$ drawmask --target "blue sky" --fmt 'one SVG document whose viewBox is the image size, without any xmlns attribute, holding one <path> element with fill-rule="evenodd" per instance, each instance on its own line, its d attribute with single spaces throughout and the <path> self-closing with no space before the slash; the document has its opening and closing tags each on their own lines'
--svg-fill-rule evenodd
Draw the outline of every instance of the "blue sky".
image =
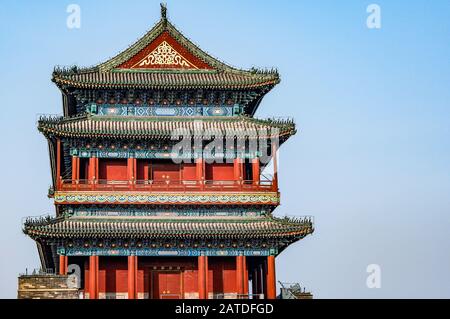
<svg viewBox="0 0 450 319">
<path fill-rule="evenodd" d="M 256 116 L 293 116 L 300 131 L 280 149 L 280 186 L 283 204 L 275 211 L 281 215 L 315 215 L 316 233 L 290 247 L 277 258 L 277 280 L 299 282 L 320 298 L 450 297 L 450 99 L 450 1 L 325 1 L 221 1 L 167 1 L 169 19 L 186 35 L 206 51 L 228 63 L 240 67 L 278 67 L 283 81 L 266 96 Z M 2 202 L 0 232 L 3 256 L 0 260 L 0 297 L 15 298 L 18 273 L 40 265 L 34 242 L 21 233 L 22 217 L 53 213 L 52 202 L 45 197 L 51 181 L 46 141 L 36 130 L 36 114 L 41 113 L 61 113 L 61 95 L 50 81 L 53 66 L 77 64 L 87 66 L 103 61 L 127 47 L 156 23 L 160 14 L 158 1 L 18 1 L 2 2 L 0 13 L 0 64 L 0 94 L 4 111 L 0 118 L 2 156 L 0 157 Z M 81 6 L 81 29 L 66 28 L 66 8 L 71 2 Z M 373 2 L 381 6 L 382 29 L 368 29 L 366 7 Z M 368 264 L 378 264 L 381 268 L 381 289 L 369 289 L 366 285 Z"/>
</svg>

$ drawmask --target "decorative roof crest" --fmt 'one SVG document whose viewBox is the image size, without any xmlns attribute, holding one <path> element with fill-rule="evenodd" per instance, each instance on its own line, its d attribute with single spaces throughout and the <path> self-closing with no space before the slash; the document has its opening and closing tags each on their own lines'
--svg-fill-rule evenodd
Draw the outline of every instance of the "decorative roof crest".
<svg viewBox="0 0 450 319">
<path fill-rule="evenodd" d="M 160 3 L 161 9 L 161 17 L 163 20 L 167 20 L 167 7 L 166 3 Z"/>
</svg>

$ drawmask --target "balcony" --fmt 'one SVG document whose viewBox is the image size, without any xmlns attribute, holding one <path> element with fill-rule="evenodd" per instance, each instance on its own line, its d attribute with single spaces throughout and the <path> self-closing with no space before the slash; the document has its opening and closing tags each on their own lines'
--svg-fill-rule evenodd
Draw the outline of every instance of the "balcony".
<svg viewBox="0 0 450 319">
<path fill-rule="evenodd" d="M 186 192 L 274 192 L 278 191 L 276 184 L 270 179 L 263 179 L 259 181 L 247 180 L 222 180 L 154 180 L 97 180 L 93 179 L 65 180 L 61 179 L 57 188 L 58 191 L 71 192 L 99 191 L 112 192 Z"/>
</svg>

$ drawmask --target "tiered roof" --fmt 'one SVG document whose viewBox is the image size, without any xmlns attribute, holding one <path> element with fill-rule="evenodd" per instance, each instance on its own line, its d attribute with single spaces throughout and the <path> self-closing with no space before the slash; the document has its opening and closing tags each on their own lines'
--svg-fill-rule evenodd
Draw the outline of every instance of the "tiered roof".
<svg viewBox="0 0 450 319">
<path fill-rule="evenodd" d="M 202 50 L 188 39 L 168 21 L 164 9 L 161 19 L 156 25 L 141 38 L 127 49 L 109 60 L 94 67 L 81 69 L 77 67 L 67 68 L 55 68 L 52 80 L 60 86 L 66 86 L 78 88 L 122 88 L 163 89 L 190 89 L 194 88 L 211 89 L 240 89 L 263 88 L 269 89 L 280 81 L 277 70 L 240 70 L 221 62 Z"/>
<path fill-rule="evenodd" d="M 299 239 L 313 232 L 313 225 L 310 219 L 303 219 L 295 220 L 270 217 L 252 218 L 176 218 L 172 219 L 160 218 L 136 218 L 112 217 L 108 218 L 102 217 L 95 218 L 89 217 L 64 217 L 55 219 L 39 220 L 28 220 L 24 226 L 24 232 L 32 238 L 39 239 L 76 238 L 80 239 L 87 238 L 103 238 L 112 239 L 117 238 L 140 239 L 162 239 L 166 238 L 179 239 L 268 239 L 272 238 Z"/>
<path fill-rule="evenodd" d="M 59 117 L 55 118 L 41 118 L 38 123 L 38 129 L 45 135 L 52 135 L 60 137 L 71 137 L 84 138 L 88 137 L 117 138 L 160 139 L 170 139 L 174 132 L 180 133 L 185 132 L 193 137 L 198 133 L 204 136 L 228 136 L 232 133 L 239 137 L 258 138 L 270 138 L 277 135 L 283 140 L 296 133 L 295 124 L 289 120 L 263 120 L 244 116 L 222 117 L 157 117 L 107 116 L 86 114 L 81 116 L 70 118 Z"/>
<path fill-rule="evenodd" d="M 63 85 L 78 88 L 90 88 L 88 89 L 103 88 L 117 89 L 126 88 L 153 89 L 194 89 L 198 88 L 207 89 L 248 89 L 275 85 L 279 82 L 278 75 L 274 73 L 263 72 L 259 71 L 193 71 L 189 70 L 177 71 L 169 71 L 162 73 L 158 73 L 150 71 L 137 71 L 124 72 L 115 70 L 103 72 L 95 66 L 94 68 L 81 70 L 75 69 L 55 69 L 52 80 L 59 85 Z"/>
</svg>

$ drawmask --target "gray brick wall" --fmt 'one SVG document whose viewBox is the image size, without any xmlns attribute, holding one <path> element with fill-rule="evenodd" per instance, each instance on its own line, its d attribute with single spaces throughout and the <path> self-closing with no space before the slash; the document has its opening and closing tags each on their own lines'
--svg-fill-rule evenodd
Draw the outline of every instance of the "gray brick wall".
<svg viewBox="0 0 450 319">
<path fill-rule="evenodd" d="M 79 290 L 68 286 L 68 276 L 62 275 L 40 274 L 42 275 L 21 275 L 18 279 L 18 299 L 79 299 Z"/>
</svg>

